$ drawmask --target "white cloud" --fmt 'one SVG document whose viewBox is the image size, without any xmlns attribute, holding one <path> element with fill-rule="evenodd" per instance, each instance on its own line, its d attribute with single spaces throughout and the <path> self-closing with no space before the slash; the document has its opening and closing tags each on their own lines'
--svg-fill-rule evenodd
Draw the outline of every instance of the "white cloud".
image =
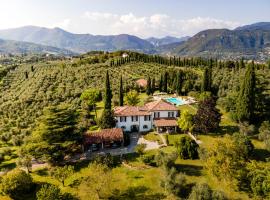
<svg viewBox="0 0 270 200">
<path fill-rule="evenodd" d="M 73 21 L 71 24 L 70 21 L 63 22 L 62 28 L 64 26 L 69 26 L 72 31 L 79 32 L 83 32 L 93 34 L 100 34 L 104 35 L 115 34 L 120 34 L 124 33 L 136 35 L 144 38 L 152 36 L 159 37 L 167 36 L 167 35 L 180 37 L 188 35 L 191 36 L 198 32 L 202 30 L 213 28 L 227 28 L 232 29 L 242 24 L 232 21 L 221 20 L 208 17 L 205 18 L 201 17 L 197 17 L 190 19 L 175 19 L 168 15 L 164 14 L 156 14 L 149 16 L 137 16 L 132 13 L 125 14 L 121 15 L 111 13 L 101 12 L 91 12 L 87 11 L 78 19 Z"/>
<path fill-rule="evenodd" d="M 65 19 L 62 21 L 58 23 L 52 25 L 54 26 L 51 27 L 60 27 L 64 29 L 68 29 L 71 23 L 71 20 L 67 18 L 68 19 Z"/>
</svg>

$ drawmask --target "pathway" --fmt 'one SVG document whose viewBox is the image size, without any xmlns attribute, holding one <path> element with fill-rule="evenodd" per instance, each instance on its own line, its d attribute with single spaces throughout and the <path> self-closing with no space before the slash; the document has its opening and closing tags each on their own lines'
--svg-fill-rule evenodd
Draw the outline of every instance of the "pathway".
<svg viewBox="0 0 270 200">
<path fill-rule="evenodd" d="M 168 145 L 166 139 L 165 139 L 163 134 L 158 133 L 158 134 L 162 141 L 164 146 L 167 146 Z"/>
<path fill-rule="evenodd" d="M 148 151 L 146 150 L 158 149 L 160 146 L 157 141 L 153 142 L 155 141 L 150 141 L 145 139 L 142 137 L 140 137 L 138 143 L 139 144 L 146 144 L 146 146 L 145 150 Z"/>
<path fill-rule="evenodd" d="M 201 140 L 197 140 L 196 137 L 189 132 L 188 133 L 188 134 L 198 145 L 202 143 L 202 141 Z"/>
</svg>

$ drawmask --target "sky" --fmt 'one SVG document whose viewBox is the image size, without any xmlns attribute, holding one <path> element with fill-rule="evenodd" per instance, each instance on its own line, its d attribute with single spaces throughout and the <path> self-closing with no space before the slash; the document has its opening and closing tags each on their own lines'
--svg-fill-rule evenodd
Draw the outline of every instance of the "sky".
<svg viewBox="0 0 270 200">
<path fill-rule="evenodd" d="M 73 33 L 88 33 L 98 35 L 132 34 L 143 38 L 154 37 L 174 36 L 176 37 L 191 36 L 202 30 L 213 28 L 227 28 L 231 29 L 243 25 L 257 22 L 266 21 L 270 22 L 270 0 L 0 0 L 0 29 L 14 28 L 29 25 L 41 26 L 51 28 L 58 27 Z"/>
</svg>

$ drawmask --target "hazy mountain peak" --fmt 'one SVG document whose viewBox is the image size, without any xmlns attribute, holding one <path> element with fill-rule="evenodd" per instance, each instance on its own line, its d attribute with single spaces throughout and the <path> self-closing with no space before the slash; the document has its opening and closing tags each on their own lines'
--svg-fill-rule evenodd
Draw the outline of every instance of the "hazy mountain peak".
<svg viewBox="0 0 270 200">
<path fill-rule="evenodd" d="M 270 30 L 270 22 L 257 22 L 259 23 L 254 23 L 249 25 L 245 25 L 240 27 L 238 27 L 234 30 L 251 30 L 249 31 L 256 30 Z"/>
</svg>

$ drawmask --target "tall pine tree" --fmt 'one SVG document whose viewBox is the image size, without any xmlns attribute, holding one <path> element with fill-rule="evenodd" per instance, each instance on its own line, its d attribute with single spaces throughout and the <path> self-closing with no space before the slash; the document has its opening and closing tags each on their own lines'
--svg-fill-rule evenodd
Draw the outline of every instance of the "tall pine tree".
<svg viewBox="0 0 270 200">
<path fill-rule="evenodd" d="M 104 105 L 104 109 L 101 117 L 99 121 L 99 124 L 100 128 L 104 129 L 107 128 L 111 128 L 115 127 L 116 122 L 114 116 L 114 114 L 111 108 L 112 95 L 112 91 L 111 91 L 109 75 L 108 70 L 106 74 L 105 86 L 105 90 Z"/>
<path fill-rule="evenodd" d="M 244 77 L 243 81 L 242 81 L 238 97 L 237 108 L 237 112 L 238 120 L 241 121 L 245 121 L 252 122 L 254 119 L 255 96 L 256 79 L 255 75 L 254 62 L 251 63 L 253 64 L 249 64 Z"/>
<path fill-rule="evenodd" d="M 163 91 L 167 93 L 168 91 L 168 72 L 166 71 L 164 75 L 163 86 Z"/>
<path fill-rule="evenodd" d="M 207 67 L 204 69 L 202 82 L 201 87 L 201 92 L 211 91 L 212 83 L 212 69 L 211 67 Z"/>
<path fill-rule="evenodd" d="M 110 84 L 109 74 L 107 70 L 106 74 L 105 85 L 105 89 L 104 104 L 104 108 L 107 109 L 111 110 L 112 93 L 111 89 Z"/>
<path fill-rule="evenodd" d="M 148 77 L 147 84 L 146 92 L 148 96 L 149 95 L 152 93 L 151 88 L 152 84 L 151 86 L 151 79 L 152 78 Z"/>
<path fill-rule="evenodd" d="M 177 95 L 181 95 L 182 91 L 183 83 L 183 72 L 182 71 L 178 71 L 176 81 L 177 79 L 176 84 L 176 89 L 175 87 Z"/>
<path fill-rule="evenodd" d="M 163 92 L 163 77 L 162 72 L 160 77 L 159 84 L 159 92 Z"/>
<path fill-rule="evenodd" d="M 155 82 L 155 78 L 152 79 L 151 93 L 153 94 L 155 92 L 156 88 Z"/>
<path fill-rule="evenodd" d="M 120 78 L 119 94 L 119 106 L 123 106 L 123 86 L 122 75 Z"/>
</svg>

